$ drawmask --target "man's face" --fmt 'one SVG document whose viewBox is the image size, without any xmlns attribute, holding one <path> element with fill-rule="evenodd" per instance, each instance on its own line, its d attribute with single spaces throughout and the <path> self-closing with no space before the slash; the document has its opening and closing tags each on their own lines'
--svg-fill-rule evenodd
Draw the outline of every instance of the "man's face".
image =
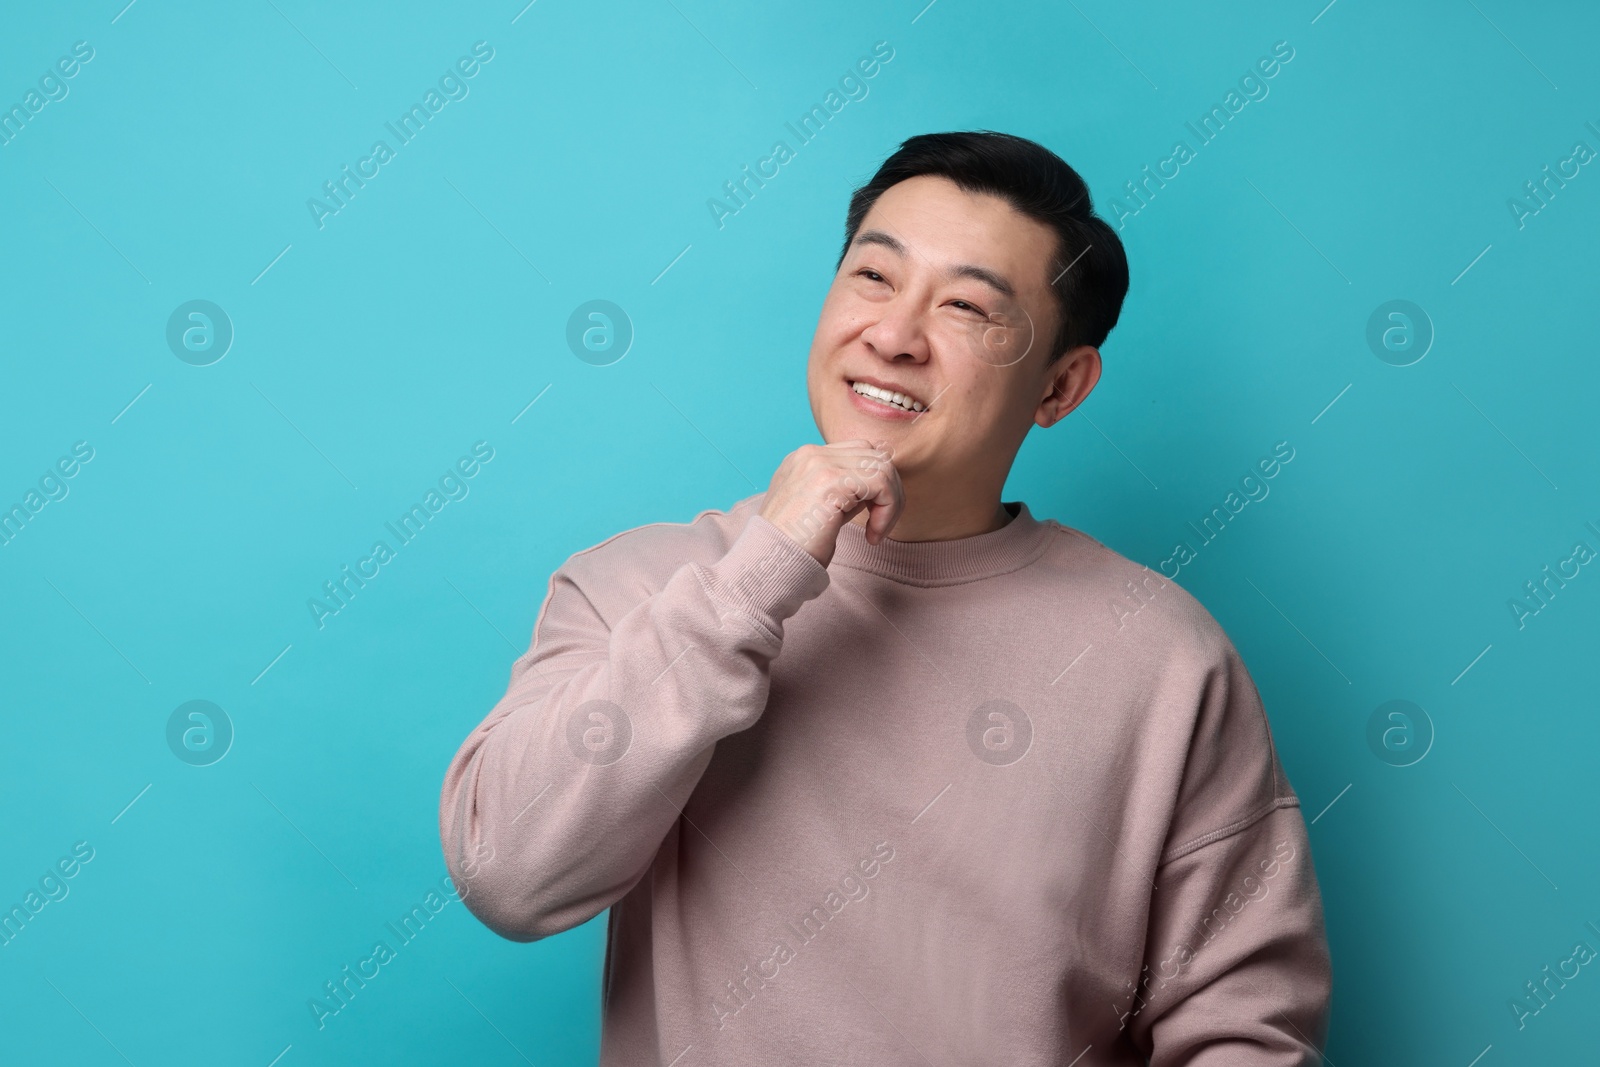
<svg viewBox="0 0 1600 1067">
<path fill-rule="evenodd" d="M 1059 316 L 1046 271 L 1057 241 L 1054 230 L 1023 215 L 997 197 L 966 192 L 944 177 L 920 176 L 895 184 L 882 194 L 865 217 L 823 303 L 808 361 L 808 388 L 814 418 L 825 441 L 888 439 L 902 479 L 933 477 L 969 485 L 1003 479 L 1030 425 L 1059 419 L 1040 406 L 1051 395 L 1058 367 L 1046 367 Z M 862 384 L 881 386 L 909 397 L 923 411 L 907 410 L 859 393 Z"/>
</svg>

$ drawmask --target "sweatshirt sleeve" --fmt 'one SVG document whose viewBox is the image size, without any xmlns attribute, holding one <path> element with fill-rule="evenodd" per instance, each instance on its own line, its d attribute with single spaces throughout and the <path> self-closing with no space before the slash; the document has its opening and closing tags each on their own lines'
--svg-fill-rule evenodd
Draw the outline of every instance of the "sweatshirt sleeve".
<svg viewBox="0 0 1600 1067">
<path fill-rule="evenodd" d="M 1206 675 L 1172 828 L 1156 874 L 1142 972 L 1130 1022 L 1134 1042 L 1155 1067 L 1310 1067 L 1321 1064 L 1331 1002 L 1331 962 L 1305 820 L 1279 763 L 1257 690 L 1234 647 L 1223 637 L 1217 662 Z"/>
<path fill-rule="evenodd" d="M 766 707 L 772 662 L 780 650 L 785 621 L 829 585 L 828 570 L 795 541 L 760 515 L 753 515 L 723 557 L 710 565 L 684 563 L 664 584 L 608 624 L 584 586 L 600 568 L 568 562 L 553 575 L 528 651 L 513 663 L 508 690 L 462 744 L 447 769 L 441 793 L 440 834 L 449 872 L 469 909 L 494 932 L 516 941 L 534 941 L 582 924 L 618 900 L 640 880 L 708 764 L 717 739 L 753 726 Z"/>
</svg>

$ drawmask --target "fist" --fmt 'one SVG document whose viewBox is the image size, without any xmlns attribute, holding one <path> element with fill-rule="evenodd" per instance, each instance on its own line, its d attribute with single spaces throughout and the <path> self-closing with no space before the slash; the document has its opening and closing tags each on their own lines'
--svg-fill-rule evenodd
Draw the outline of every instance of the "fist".
<svg viewBox="0 0 1600 1067">
<path fill-rule="evenodd" d="M 822 445 L 806 444 L 785 457 L 774 474 L 759 514 L 795 540 L 825 567 L 834 555 L 839 530 L 865 508 L 867 512 L 866 537 L 869 544 L 877 545 L 886 537 L 901 514 L 905 502 L 900 477 L 892 462 L 892 448 L 887 441 L 851 440 Z"/>
</svg>

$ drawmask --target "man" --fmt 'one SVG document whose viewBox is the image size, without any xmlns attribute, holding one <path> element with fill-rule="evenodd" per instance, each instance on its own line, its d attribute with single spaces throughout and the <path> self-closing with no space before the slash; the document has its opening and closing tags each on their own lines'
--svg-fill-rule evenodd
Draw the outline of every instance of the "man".
<svg viewBox="0 0 1600 1067">
<path fill-rule="evenodd" d="M 1252 678 L 1219 625 L 1186 591 L 1075 530 L 999 497 L 1026 432 L 1064 419 L 1099 381 L 1101 344 L 1117 320 L 1129 280 L 1123 250 L 1075 172 L 1047 149 L 1016 137 L 981 131 L 911 137 L 850 201 L 845 246 L 811 346 L 806 384 L 823 440 L 786 456 L 766 491 L 683 523 L 639 526 L 571 557 L 552 577 L 529 650 L 513 664 L 508 691 L 455 755 L 443 785 L 439 826 L 450 870 L 479 919 L 504 937 L 526 942 L 567 930 L 610 908 L 603 998 L 602 1064 L 858 1064 L 1295 1065 L 1320 1063 L 1332 978 L 1304 818 L 1279 763 Z"/>
</svg>

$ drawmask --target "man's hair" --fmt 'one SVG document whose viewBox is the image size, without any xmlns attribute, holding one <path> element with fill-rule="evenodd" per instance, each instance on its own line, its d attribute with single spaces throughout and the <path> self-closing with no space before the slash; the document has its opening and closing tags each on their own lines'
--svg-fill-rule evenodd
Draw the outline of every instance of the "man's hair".
<svg viewBox="0 0 1600 1067">
<path fill-rule="evenodd" d="M 1020 213 L 1051 227 L 1058 236 L 1055 253 L 1047 266 L 1061 322 L 1052 343 L 1049 363 L 1077 345 L 1100 346 L 1117 322 L 1130 280 L 1125 252 L 1114 230 L 1093 209 L 1088 187 L 1078 173 L 1056 154 L 1034 141 L 990 130 L 916 135 L 906 140 L 882 165 L 869 182 L 852 193 L 837 271 L 870 208 L 888 187 L 921 175 L 943 176 L 965 190 L 1000 197 Z"/>
</svg>

